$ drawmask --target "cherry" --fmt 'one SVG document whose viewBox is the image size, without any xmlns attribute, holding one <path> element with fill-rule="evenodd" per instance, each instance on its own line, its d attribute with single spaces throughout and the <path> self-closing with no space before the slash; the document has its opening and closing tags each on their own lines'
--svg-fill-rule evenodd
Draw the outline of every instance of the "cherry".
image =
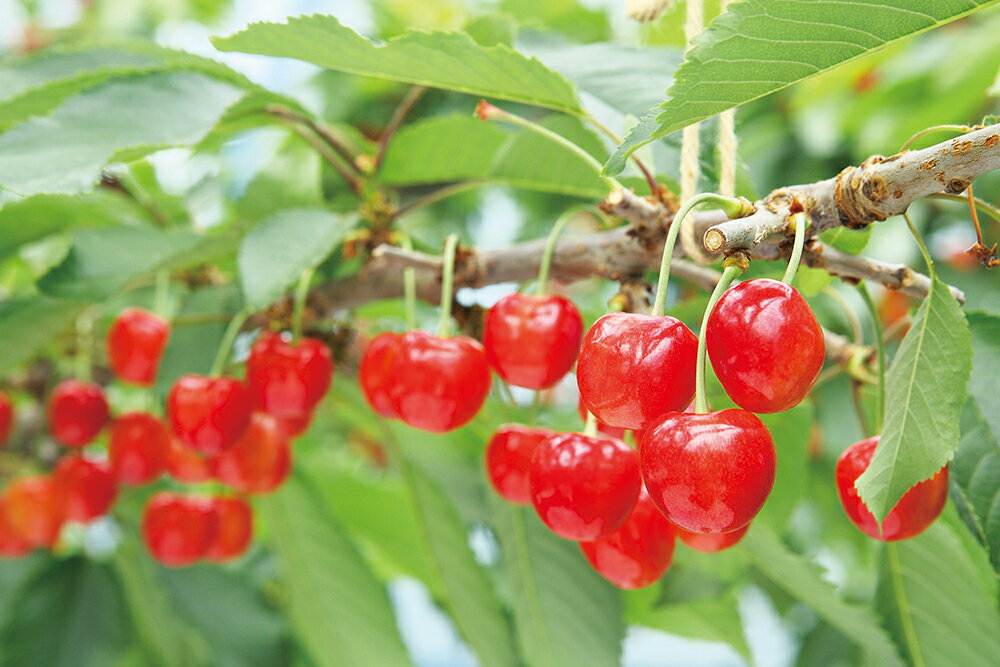
<svg viewBox="0 0 1000 667">
<path fill-rule="evenodd" d="M 250 422 L 251 408 L 251 396 L 245 385 L 238 380 L 222 377 L 210 377 L 194 374 L 187 374 L 178 379 L 167 397 L 167 411 L 173 431 L 186 445 L 203 454 L 216 455 L 233 445 L 243 434 Z"/>
<path fill-rule="evenodd" d="M 512 503 L 524 505 L 531 505 L 531 497 L 529 476 L 533 454 L 539 442 L 556 434 L 553 430 L 516 424 L 504 424 L 499 427 L 488 444 L 485 455 L 485 462 L 488 477 L 493 487 L 501 497 Z"/>
<path fill-rule="evenodd" d="M 688 531 L 702 533 L 727 533 L 746 526 L 760 510 L 771 491 L 775 479 L 776 453 L 772 438 L 765 425 L 752 413 L 737 408 L 702 414 L 673 412 L 663 415 L 646 433 L 640 445 L 639 456 L 643 479 L 653 501 L 672 523 Z"/>
<path fill-rule="evenodd" d="M 61 458 L 53 470 L 53 477 L 59 490 L 63 513 L 66 519 L 85 523 L 108 513 L 118 495 L 117 481 L 107 461 L 80 455 L 72 455 Z"/>
<path fill-rule="evenodd" d="M 267 413 L 257 412 L 253 414 L 250 426 L 239 441 L 214 461 L 215 473 L 218 480 L 236 490 L 246 493 L 269 493 L 282 484 L 289 474 L 291 465 L 291 456 L 286 433 L 278 421 Z"/>
<path fill-rule="evenodd" d="M 616 586 L 623 589 L 632 589 L 645 587 L 660 579 L 669 567 L 673 557 L 675 546 L 674 528 L 654 505 L 644 487 L 640 492 L 634 508 L 624 524 L 617 530 L 609 535 L 593 541 L 580 543 L 581 550 L 594 569 Z"/>
<path fill-rule="evenodd" d="M 593 437 L 577 433 L 564 433 L 554 435 L 538 443 L 533 456 L 529 477 L 532 503 L 544 523 L 559 536 L 577 541 L 592 540 L 609 535 L 623 525 L 635 505 L 641 485 L 638 462 L 636 452 L 618 438 Z"/>
<path fill-rule="evenodd" d="M 694 396 L 697 347 L 697 338 L 683 323 L 672 317 L 622 313 L 610 313 L 600 318 L 585 336 L 577 365 L 577 380 L 584 405 L 600 421 L 612 426 L 634 430 L 646 429 L 654 420 L 665 412 L 684 409 Z"/>
<path fill-rule="evenodd" d="M 613 438 L 620 439 L 624 439 L 628 429 L 610 426 L 598 420 L 597 427 L 598 432 Z M 578 411 L 584 423 L 586 423 L 587 417 L 587 411 L 581 396 L 578 400 Z"/>
<path fill-rule="evenodd" d="M 822 330 L 806 301 L 796 289 L 782 282 L 770 279 L 754 279 L 735 285 L 723 294 L 709 317 L 706 332 L 707 352 L 717 376 L 730 398 L 743 409 L 757 413 L 771 413 L 783 411 L 795 406 L 809 393 L 823 365 L 825 350 Z"/>
<path fill-rule="evenodd" d="M 728 533 L 699 533 L 691 532 L 675 526 L 675 533 L 685 545 L 694 550 L 705 553 L 716 553 L 732 547 L 740 541 L 749 529 L 750 523 L 743 527 Z"/>
<path fill-rule="evenodd" d="M 332 380 L 333 366 L 329 348 L 320 341 L 312 338 L 302 338 L 296 343 L 287 342 L 277 333 L 264 333 L 253 346 L 247 361 L 247 383 L 252 397 L 254 409 L 267 412 L 281 418 L 300 418 L 310 414 L 326 393 Z"/>
<path fill-rule="evenodd" d="M 209 499 L 167 492 L 157 492 L 147 501 L 142 518 L 142 535 L 147 548 L 156 560 L 165 565 L 173 567 L 189 566 L 195 563 L 205 555 L 214 538 L 217 530 L 213 504 Z"/>
<path fill-rule="evenodd" d="M 7 522 L 13 532 L 32 547 L 40 547 L 51 548 L 57 541 L 64 520 L 58 487 L 52 476 L 32 476 L 18 479 L 10 483 L 3 493 L 3 498 L 6 509 Z"/>
<path fill-rule="evenodd" d="M 375 412 L 384 417 L 395 418 L 399 416 L 392 404 L 389 393 L 394 381 L 393 362 L 401 335 L 393 332 L 385 332 L 375 337 L 368 345 L 362 358 L 359 369 L 359 381 L 367 401 Z"/>
<path fill-rule="evenodd" d="M 100 432 L 109 419 L 109 408 L 102 387 L 94 383 L 69 379 L 59 383 L 51 393 L 48 403 L 48 415 L 51 432 L 56 441 L 68 447 L 81 447 L 92 441 Z"/>
<path fill-rule="evenodd" d="M 210 480 L 213 476 L 213 470 L 214 464 L 212 460 L 203 456 L 192 450 L 179 441 L 175 436 L 171 435 L 165 458 L 165 465 L 167 473 L 176 480 L 183 483 L 195 484 Z"/>
<path fill-rule="evenodd" d="M 583 323 L 579 311 L 571 301 L 559 295 L 537 296 L 515 293 L 502 298 L 489 310 L 484 327 L 483 343 L 489 363 L 505 381 L 512 385 L 538 390 L 552 387 L 571 370 L 579 351 L 583 332 Z"/>
<path fill-rule="evenodd" d="M 311 424 L 315 413 L 309 413 L 299 417 L 279 418 L 279 421 L 286 433 L 290 438 L 298 436 L 307 431 Z"/>
<path fill-rule="evenodd" d="M 221 497 L 214 497 L 212 501 L 212 509 L 215 516 L 216 530 L 214 538 L 209 545 L 205 555 L 206 559 L 213 562 L 224 562 L 237 558 L 245 553 L 251 541 L 253 517 L 251 508 L 245 500 L 239 498 Z"/>
<path fill-rule="evenodd" d="M 946 502 L 948 490 L 948 468 L 944 467 L 932 477 L 917 484 L 907 491 L 882 522 L 881 533 L 873 515 L 864 504 L 855 487 L 856 479 L 868 468 L 880 438 L 876 436 L 851 445 L 841 454 L 836 467 L 836 483 L 841 502 L 849 518 L 862 532 L 875 539 L 888 542 L 912 538 L 923 532 L 940 514 Z"/>
<path fill-rule="evenodd" d="M 473 339 L 463 336 L 444 338 L 421 331 L 410 331 L 400 336 L 392 363 L 392 384 L 388 392 L 392 407 L 402 420 L 413 427 L 436 433 L 447 432 L 468 423 L 482 407 L 490 390 L 491 380 L 489 367 L 482 345 Z"/>
<path fill-rule="evenodd" d="M 13 421 L 14 414 L 13 405 L 6 392 L 0 391 L 0 447 L 3 447 L 9 436 Z"/>
<path fill-rule="evenodd" d="M 167 428 L 158 418 L 146 413 L 135 412 L 123 415 L 116 420 L 110 430 L 108 453 L 111 469 L 120 483 L 131 485 L 140 485 L 148 483 L 159 477 L 165 470 L 167 454 L 170 446 L 171 435 Z"/>
<path fill-rule="evenodd" d="M 7 512 L 5 498 L 0 494 L 0 558 L 7 558 L 11 559 L 23 557 L 31 552 L 32 548 L 31 544 L 18 533 L 11 524 Z"/>
<path fill-rule="evenodd" d="M 122 311 L 115 320 L 109 330 L 107 338 L 107 351 L 110 368 L 118 378 L 138 385 L 149 386 L 154 383 L 159 366 L 170 332 L 170 325 L 166 320 L 148 311 L 138 308 L 129 308 Z"/>
</svg>

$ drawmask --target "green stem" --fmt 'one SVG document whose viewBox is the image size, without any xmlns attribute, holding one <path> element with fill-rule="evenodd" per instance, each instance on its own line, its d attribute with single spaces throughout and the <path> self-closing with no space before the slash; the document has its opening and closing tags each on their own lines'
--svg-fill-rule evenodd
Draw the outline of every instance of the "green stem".
<svg viewBox="0 0 1000 667">
<path fill-rule="evenodd" d="M 458 234 L 452 234 L 447 237 L 442 260 L 443 272 L 440 304 L 441 302 L 441 315 L 437 335 L 441 337 L 449 336 L 451 329 L 451 313 L 453 297 L 454 267 L 458 238 Z"/>
<path fill-rule="evenodd" d="M 938 125 L 927 128 L 916 133 L 909 138 L 902 146 L 900 152 L 906 151 L 915 141 L 921 137 L 934 132 L 943 131 L 949 131 L 963 133 L 971 131 L 972 128 L 962 125 Z"/>
<path fill-rule="evenodd" d="M 789 224 L 794 226 L 795 234 L 792 251 L 787 268 L 781 282 L 791 285 L 795 277 L 801 259 L 806 233 L 806 228 L 811 224 L 808 215 L 804 213 L 795 213 L 789 221 Z"/>
<path fill-rule="evenodd" d="M 589 437 L 596 437 L 598 434 L 598 429 L 596 416 L 592 413 L 588 411 L 583 434 Z"/>
<path fill-rule="evenodd" d="M 863 341 L 863 334 L 860 321 L 851 306 L 842 294 L 831 286 L 823 289 L 824 294 L 837 303 L 844 315 L 848 323 L 852 333 L 852 342 L 857 345 L 861 345 Z"/>
<path fill-rule="evenodd" d="M 303 318 L 305 307 L 312 278 L 315 270 L 311 268 L 302 272 L 294 294 L 292 325 L 292 341 L 298 341 L 301 336 Z"/>
<path fill-rule="evenodd" d="M 707 355 L 706 334 L 708 321 L 711 314 L 722 295 L 735 279 L 744 272 L 745 267 L 735 262 L 724 265 L 724 271 L 712 294 L 704 314 L 701 325 L 697 349 L 696 378 L 695 413 L 704 414 L 709 412 L 709 408 L 706 393 L 706 359 Z"/>
<path fill-rule="evenodd" d="M 219 347 L 209 374 L 212 376 L 218 376 L 222 374 L 231 349 L 237 336 L 246 320 L 251 313 L 248 308 L 244 308 L 235 314 L 229 324 L 225 332 Z"/>
<path fill-rule="evenodd" d="M 155 280 L 154 313 L 166 320 L 169 320 L 170 294 L 170 273 L 167 269 L 162 269 L 156 273 Z"/>
<path fill-rule="evenodd" d="M 883 424 L 886 399 L 886 352 L 881 323 L 877 308 L 865 283 L 860 281 L 856 286 L 866 305 L 872 321 L 878 358 L 878 390 L 876 396 L 876 433 L 881 433 Z"/>
<path fill-rule="evenodd" d="M 469 179 L 471 180 L 457 182 L 443 187 L 418 198 L 399 208 L 392 215 L 392 219 L 396 220 L 414 211 L 470 189 L 473 189 L 482 185 L 486 182 L 485 179 Z"/>
<path fill-rule="evenodd" d="M 563 230 L 568 222 L 580 209 L 574 208 L 564 213 L 559 217 L 549 233 L 541 261 L 538 277 L 537 293 L 540 297 L 546 294 L 546 286 L 549 278 L 552 260 L 557 240 Z"/>
<path fill-rule="evenodd" d="M 917 230 L 912 220 L 907 212 L 903 212 L 903 216 L 918 246 L 927 266 L 931 279 L 935 279 L 935 266 L 930 254 L 921 236 Z"/>
</svg>

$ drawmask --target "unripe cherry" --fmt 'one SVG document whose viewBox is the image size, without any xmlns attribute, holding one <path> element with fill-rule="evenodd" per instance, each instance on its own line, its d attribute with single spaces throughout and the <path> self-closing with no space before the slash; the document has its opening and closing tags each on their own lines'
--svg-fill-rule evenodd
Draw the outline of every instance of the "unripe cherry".
<svg viewBox="0 0 1000 667">
<path fill-rule="evenodd" d="M 127 308 L 120 313 L 109 330 L 107 338 L 107 350 L 109 365 L 114 374 L 122 380 L 143 386 L 151 386 L 155 381 L 160 362 L 170 334 L 170 326 L 167 321 L 155 314 L 140 308 Z"/>
<path fill-rule="evenodd" d="M 50 395 L 48 403 L 48 410 L 49 427 L 54 439 L 61 444 L 68 447 L 82 447 L 97 437 L 109 418 L 109 409 L 103 388 L 91 382 L 70 379 L 63 381 L 57 385 Z"/>
<path fill-rule="evenodd" d="M 488 477 L 492 486 L 502 498 L 512 503 L 524 505 L 531 505 L 531 497 L 529 476 L 533 454 L 539 442 L 554 435 L 554 431 L 545 428 L 531 427 L 519 424 L 504 424 L 499 427 L 488 444 L 484 458 Z"/>
<path fill-rule="evenodd" d="M 87 456 L 74 454 L 62 457 L 54 468 L 53 476 L 59 491 L 64 517 L 68 520 L 85 523 L 107 514 L 113 505 L 118 495 L 117 482 L 108 461 Z"/>
<path fill-rule="evenodd" d="M 216 534 L 216 520 L 211 499 L 168 492 L 159 492 L 150 497 L 144 509 L 141 528 L 143 539 L 150 553 L 158 562 L 171 567 L 182 567 L 192 565 L 204 557 Z"/>
<path fill-rule="evenodd" d="M 146 413 L 134 412 L 123 415 L 116 420 L 110 430 L 108 453 L 111 469 L 120 483 L 130 485 L 144 485 L 156 479 L 165 471 L 167 453 L 170 446 L 171 434 L 163 423 L 158 418 Z"/>
</svg>

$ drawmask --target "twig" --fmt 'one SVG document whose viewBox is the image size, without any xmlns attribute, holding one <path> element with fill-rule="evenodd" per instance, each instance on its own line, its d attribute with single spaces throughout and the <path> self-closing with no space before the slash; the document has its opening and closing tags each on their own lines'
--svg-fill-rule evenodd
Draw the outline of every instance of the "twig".
<svg viewBox="0 0 1000 667">
<path fill-rule="evenodd" d="M 341 177 L 354 193 L 360 196 L 363 192 L 363 187 L 360 180 L 346 169 L 336 153 L 331 146 L 310 129 L 292 120 L 287 119 L 281 116 L 277 116 L 280 121 L 301 137 L 315 149 Z"/>
<path fill-rule="evenodd" d="M 273 104 L 265 106 L 265 113 L 300 124 L 308 128 L 317 135 L 334 150 L 339 157 L 357 174 L 362 175 L 361 171 L 355 160 L 355 156 L 329 129 L 308 116 L 295 111 L 283 105 Z"/>
<path fill-rule="evenodd" d="M 398 219 L 416 210 L 437 202 L 464 191 L 478 187 L 486 183 L 485 179 L 470 179 L 470 180 L 453 183 L 433 191 L 412 201 L 396 210 L 392 215 L 392 219 Z"/>
<path fill-rule="evenodd" d="M 378 145 L 378 149 L 374 161 L 374 166 L 376 170 L 380 167 L 383 158 L 389 143 L 391 139 L 417 102 L 427 89 L 425 86 L 418 85 L 409 89 L 409 90 L 395 110 L 385 130 L 380 137 Z"/>
</svg>

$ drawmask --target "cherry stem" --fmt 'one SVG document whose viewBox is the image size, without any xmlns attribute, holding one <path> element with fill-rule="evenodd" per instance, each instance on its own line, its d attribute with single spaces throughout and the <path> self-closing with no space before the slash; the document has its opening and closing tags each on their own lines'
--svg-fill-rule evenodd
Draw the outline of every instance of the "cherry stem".
<svg viewBox="0 0 1000 667">
<path fill-rule="evenodd" d="M 541 261 L 536 290 L 537 295 L 542 296 L 546 295 L 546 288 L 550 273 L 553 256 L 558 238 L 568 222 L 580 209 L 574 208 L 562 214 L 557 220 L 549 233 Z"/>
<path fill-rule="evenodd" d="M 170 273 L 167 269 L 162 269 L 156 273 L 155 280 L 155 288 L 154 303 L 153 307 L 154 313 L 166 320 L 169 320 L 170 296 Z"/>
<path fill-rule="evenodd" d="M 210 376 L 220 376 L 224 369 L 231 349 L 243 325 L 251 313 L 250 309 L 245 307 L 236 313 L 230 321 L 221 341 L 210 371 Z"/>
<path fill-rule="evenodd" d="M 787 224 L 792 226 L 795 232 L 793 247 L 789 262 L 781 282 L 791 285 L 794 279 L 800 263 L 803 250 L 807 227 L 809 227 L 811 222 L 809 216 L 803 212 L 792 214 Z"/>
<path fill-rule="evenodd" d="M 447 337 L 451 330 L 451 315 L 453 296 L 454 268 L 458 238 L 458 234 L 451 234 L 446 238 L 444 251 L 442 260 L 443 270 L 442 284 L 440 301 L 441 305 L 441 315 L 437 335 L 441 337 Z"/>
<path fill-rule="evenodd" d="M 843 295 L 838 291 L 832 287 L 828 287 L 823 290 L 823 293 L 836 303 L 843 313 L 847 321 L 852 333 L 852 342 L 856 345 L 861 345 L 863 341 L 863 334 L 860 321 L 851 306 Z"/>
<path fill-rule="evenodd" d="M 651 315 L 664 315 L 668 289 L 670 266 L 674 247 L 685 217 L 695 208 L 703 204 L 710 203 L 724 210 L 729 218 L 739 217 L 744 214 L 743 202 L 738 199 L 727 197 L 714 193 L 702 193 L 688 199 L 673 218 L 664 245 L 653 308 Z"/>
<path fill-rule="evenodd" d="M 966 190 L 971 219 L 973 223 L 977 238 L 977 242 L 980 246 L 984 245 L 983 235 L 977 212 L 975 196 L 974 195 L 971 183 Z"/>
<path fill-rule="evenodd" d="M 908 213 L 905 211 L 902 215 L 908 226 L 910 231 L 914 238 L 926 263 L 932 282 L 936 277 L 935 266 L 930 254 L 922 238 Z"/>
<path fill-rule="evenodd" d="M 865 303 L 872 321 L 873 328 L 876 344 L 878 364 L 878 390 L 876 396 L 876 433 L 881 433 L 884 420 L 884 408 L 886 401 L 886 353 L 881 322 L 879 316 L 878 310 L 865 283 L 861 282 L 855 285 Z"/>
<path fill-rule="evenodd" d="M 417 296 L 416 287 L 416 276 L 414 268 L 409 267 L 404 270 L 403 278 L 404 280 L 404 292 L 405 318 L 407 329 L 412 330 L 416 328 L 416 300 Z M 409 251 L 413 251 L 413 244 L 411 238 L 407 235 L 403 235 L 401 242 L 402 247 Z"/>
<path fill-rule="evenodd" d="M 912 135 L 901 147 L 900 152 L 906 151 L 915 141 L 921 137 L 934 132 L 944 131 L 948 131 L 960 133 L 970 132 L 973 128 L 963 125 L 945 124 L 947 125 L 939 125 L 926 128 Z"/>
<path fill-rule="evenodd" d="M 735 279 L 745 271 L 745 264 L 740 262 L 729 262 L 728 257 L 724 265 L 724 271 L 711 296 L 705 311 L 701 324 L 697 350 L 696 377 L 695 411 L 698 415 L 710 412 L 706 392 L 706 359 L 707 355 L 706 332 L 709 318 L 722 295 Z"/>
<path fill-rule="evenodd" d="M 292 324 L 292 341 L 298 341 L 301 336 L 304 311 L 312 278 L 314 274 L 314 269 L 310 268 L 302 272 L 294 294 Z"/>
<path fill-rule="evenodd" d="M 596 437 L 598 433 L 598 426 L 597 419 L 594 413 L 588 411 L 583 432 L 587 437 Z"/>
<path fill-rule="evenodd" d="M 634 152 L 630 157 L 637 167 L 642 173 L 653 196 L 662 199 L 662 195 L 660 186 L 655 177 L 650 170 Z M 585 111 L 581 117 L 595 127 L 616 144 L 621 144 L 622 140 L 604 124 L 600 122 L 590 114 Z"/>
</svg>

